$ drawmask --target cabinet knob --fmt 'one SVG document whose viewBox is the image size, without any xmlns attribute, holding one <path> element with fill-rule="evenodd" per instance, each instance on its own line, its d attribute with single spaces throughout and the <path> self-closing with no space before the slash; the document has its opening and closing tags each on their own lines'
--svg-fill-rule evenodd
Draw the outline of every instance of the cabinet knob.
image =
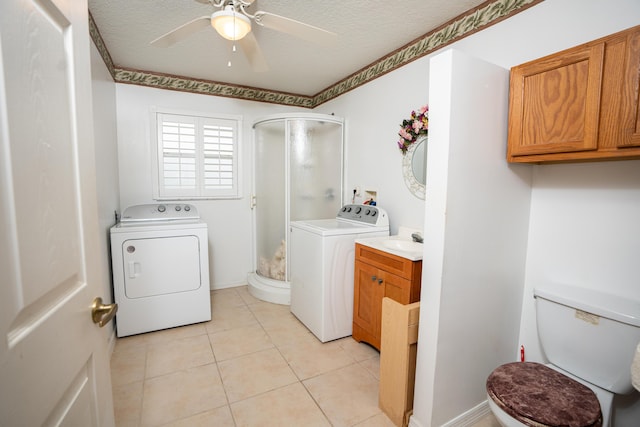
<svg viewBox="0 0 640 427">
<path fill-rule="evenodd" d="M 383 279 L 378 279 L 378 283 L 381 284 L 383 283 Z"/>
<path fill-rule="evenodd" d="M 371 280 L 374 281 L 378 278 L 374 275 L 374 276 L 371 277 Z"/>
</svg>

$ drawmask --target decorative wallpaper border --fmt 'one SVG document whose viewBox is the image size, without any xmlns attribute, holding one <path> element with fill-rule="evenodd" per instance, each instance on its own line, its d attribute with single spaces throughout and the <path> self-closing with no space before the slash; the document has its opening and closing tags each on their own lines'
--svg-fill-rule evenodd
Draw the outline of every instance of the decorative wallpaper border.
<svg viewBox="0 0 640 427">
<path fill-rule="evenodd" d="M 126 69 L 115 66 L 93 18 L 89 12 L 89 30 L 91 38 L 101 55 L 115 82 L 202 94 L 235 98 L 247 100 L 308 108 L 313 108 L 356 88 L 445 46 L 510 17 L 545 0 L 489 0 L 473 9 L 468 11 L 438 28 L 400 48 L 313 96 L 307 96 L 218 82 L 137 70 Z"/>
<path fill-rule="evenodd" d="M 89 10 L 88 16 L 89 22 L 89 32 L 90 36 L 99 52 L 105 64 L 113 79 L 115 80 L 115 66 L 97 26 L 92 15 Z"/>
<path fill-rule="evenodd" d="M 217 96 L 236 98 L 247 100 L 310 108 L 314 108 L 313 97 L 250 87 L 205 80 L 199 80 L 183 77 L 145 71 L 117 68 L 115 72 L 114 80 L 118 83 L 124 83 L 158 88 L 168 90 L 172 90 Z"/>
<path fill-rule="evenodd" d="M 468 11 L 438 28 L 413 41 L 319 93 L 314 96 L 314 107 L 328 101 L 422 57 L 426 56 L 434 51 L 512 16 L 544 0 L 490 0 Z"/>
</svg>

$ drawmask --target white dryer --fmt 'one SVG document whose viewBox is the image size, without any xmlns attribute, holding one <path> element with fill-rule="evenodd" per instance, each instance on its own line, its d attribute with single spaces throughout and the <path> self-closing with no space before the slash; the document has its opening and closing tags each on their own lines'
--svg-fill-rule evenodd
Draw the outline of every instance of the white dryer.
<svg viewBox="0 0 640 427">
<path fill-rule="evenodd" d="M 120 222 L 110 229 L 115 302 L 119 305 L 116 318 L 117 337 L 120 337 L 211 320 L 210 286 L 209 282 L 207 225 L 200 220 L 196 207 L 188 204 L 149 204 L 128 207 L 123 213 Z"/>
<path fill-rule="evenodd" d="M 385 211 L 375 206 L 361 205 L 344 205 L 335 219 L 293 221 L 290 225 L 290 257 L 291 311 L 320 341 L 325 342 L 352 335 L 354 285 L 355 240 L 359 238 L 389 236 L 389 221 Z"/>
</svg>

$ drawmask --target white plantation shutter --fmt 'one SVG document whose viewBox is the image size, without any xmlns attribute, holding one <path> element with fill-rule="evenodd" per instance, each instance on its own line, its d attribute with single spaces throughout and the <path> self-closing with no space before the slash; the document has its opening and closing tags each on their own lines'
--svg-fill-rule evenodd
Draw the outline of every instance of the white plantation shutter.
<svg viewBox="0 0 640 427">
<path fill-rule="evenodd" d="M 205 123 L 203 127 L 204 173 L 204 184 L 205 190 L 229 190 L 233 188 L 234 184 L 234 157 L 235 147 L 234 139 L 235 133 L 232 126 L 209 123 Z"/>
<path fill-rule="evenodd" d="M 196 195 L 196 151 L 195 134 L 196 124 L 192 117 L 172 117 L 164 115 L 164 119 L 160 123 L 161 128 L 159 146 L 159 151 L 161 158 L 161 173 L 160 178 L 164 189 L 169 192 L 180 192 L 185 195 Z"/>
<path fill-rule="evenodd" d="M 158 199 L 235 198 L 239 196 L 238 185 L 238 134 L 239 120 L 235 119 L 205 117 L 159 113 L 156 116 L 157 123 L 158 153 L 157 195 Z"/>
</svg>

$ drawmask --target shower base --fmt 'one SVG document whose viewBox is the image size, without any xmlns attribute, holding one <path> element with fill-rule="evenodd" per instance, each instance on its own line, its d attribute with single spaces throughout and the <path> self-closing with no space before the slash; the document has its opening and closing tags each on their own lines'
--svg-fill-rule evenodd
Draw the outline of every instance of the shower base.
<svg viewBox="0 0 640 427">
<path fill-rule="evenodd" d="M 248 290 L 251 295 L 263 301 L 284 305 L 290 305 L 290 282 L 270 279 L 262 276 L 254 272 L 248 274 Z"/>
</svg>

